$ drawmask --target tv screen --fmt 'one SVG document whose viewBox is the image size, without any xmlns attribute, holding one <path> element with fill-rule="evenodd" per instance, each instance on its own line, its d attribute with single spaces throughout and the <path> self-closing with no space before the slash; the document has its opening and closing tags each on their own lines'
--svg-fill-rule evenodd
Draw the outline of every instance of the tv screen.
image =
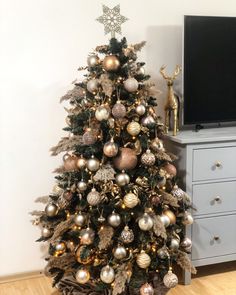
<svg viewBox="0 0 236 295">
<path fill-rule="evenodd" d="M 184 21 L 184 124 L 195 124 L 221 122 L 232 121 L 236 121 L 236 17 L 190 16 L 185 16 Z"/>
</svg>

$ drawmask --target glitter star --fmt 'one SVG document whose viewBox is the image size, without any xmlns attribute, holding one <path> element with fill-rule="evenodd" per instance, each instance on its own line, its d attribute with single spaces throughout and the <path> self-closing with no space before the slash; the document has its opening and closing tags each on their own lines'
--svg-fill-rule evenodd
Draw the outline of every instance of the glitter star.
<svg viewBox="0 0 236 295">
<path fill-rule="evenodd" d="M 120 5 L 118 5 L 111 9 L 105 5 L 103 5 L 103 15 L 97 18 L 96 20 L 104 25 L 104 29 L 105 35 L 109 33 L 111 33 L 111 38 L 115 37 L 115 33 L 121 34 L 121 24 L 122 24 L 128 20 L 129 19 L 125 17 L 120 14 Z"/>
</svg>

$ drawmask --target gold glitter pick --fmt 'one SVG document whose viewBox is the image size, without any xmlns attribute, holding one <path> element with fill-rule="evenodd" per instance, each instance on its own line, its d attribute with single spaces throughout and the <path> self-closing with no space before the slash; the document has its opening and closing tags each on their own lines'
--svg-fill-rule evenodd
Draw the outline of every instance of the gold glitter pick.
<svg viewBox="0 0 236 295">
<path fill-rule="evenodd" d="M 105 5 L 103 5 L 103 15 L 97 18 L 96 20 L 104 25 L 104 31 L 105 35 L 109 33 L 111 33 L 111 38 L 115 38 L 115 33 L 121 34 L 121 25 L 129 19 L 120 14 L 120 5 L 116 5 L 115 7 L 111 9 Z"/>
</svg>

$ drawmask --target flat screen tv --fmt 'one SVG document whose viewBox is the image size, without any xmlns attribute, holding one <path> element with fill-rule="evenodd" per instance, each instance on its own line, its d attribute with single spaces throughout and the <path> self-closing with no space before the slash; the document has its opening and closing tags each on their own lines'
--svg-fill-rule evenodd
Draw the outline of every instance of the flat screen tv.
<svg viewBox="0 0 236 295">
<path fill-rule="evenodd" d="M 183 81 L 184 85 L 184 124 L 197 124 L 236 121 L 236 17 L 194 16 L 184 16 L 184 77 Z"/>
</svg>

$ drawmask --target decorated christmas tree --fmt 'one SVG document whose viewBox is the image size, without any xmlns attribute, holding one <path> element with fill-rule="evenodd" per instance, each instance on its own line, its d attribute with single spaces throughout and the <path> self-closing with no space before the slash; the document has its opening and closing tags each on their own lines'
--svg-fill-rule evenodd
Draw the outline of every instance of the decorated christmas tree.
<svg viewBox="0 0 236 295">
<path fill-rule="evenodd" d="M 164 294 L 168 289 L 177 285 L 178 279 L 174 271 L 176 264 L 189 271 L 195 272 L 188 257 L 191 247 L 191 240 L 185 236 L 185 226 L 192 223 L 192 215 L 186 211 L 192 206 L 186 193 L 177 186 L 176 169 L 173 163 L 175 156 L 166 151 L 162 139 L 163 124 L 161 124 L 155 110 L 156 100 L 153 94 L 153 84 L 149 82 L 150 75 L 145 74 L 144 63 L 137 61 L 137 52 L 141 50 L 145 42 L 132 45 L 128 45 L 125 37 L 119 41 L 113 37 L 107 45 L 98 46 L 88 57 L 87 66 L 78 69 L 84 72 L 84 80 L 74 83 L 74 87 L 60 101 L 66 101 L 70 106 L 66 108 L 67 113 L 65 130 L 69 135 L 61 139 L 57 145 L 51 149 L 53 155 L 63 154 L 63 165 L 56 169 L 56 183 L 49 196 L 38 198 L 37 202 L 47 203 L 45 210 L 31 212 L 35 216 L 35 223 L 41 227 L 41 236 L 39 240 L 49 244 L 45 274 L 54 278 L 54 285 L 64 294 Z M 104 15 L 97 20 L 105 24 L 106 32 L 119 32 L 121 23 L 126 19 L 119 14 L 119 5 L 112 10 L 104 6 Z M 113 14 L 117 15 L 118 25 L 109 26 L 106 22 Z"/>
</svg>

